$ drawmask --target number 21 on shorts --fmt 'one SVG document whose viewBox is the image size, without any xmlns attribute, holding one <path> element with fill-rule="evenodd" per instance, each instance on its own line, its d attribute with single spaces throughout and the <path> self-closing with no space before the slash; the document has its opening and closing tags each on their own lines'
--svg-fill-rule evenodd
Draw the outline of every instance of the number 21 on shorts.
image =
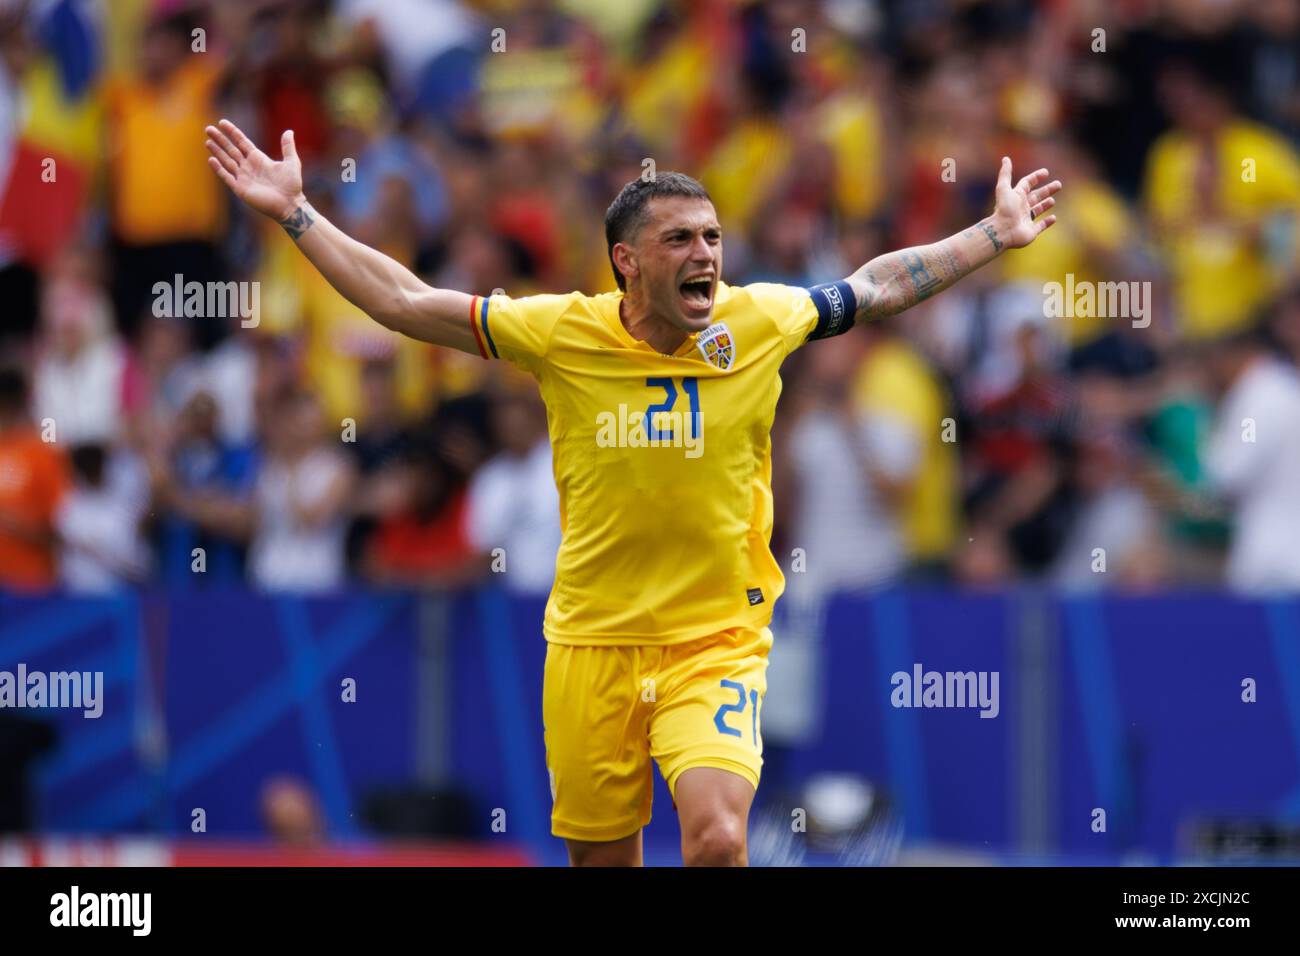
<svg viewBox="0 0 1300 956">
<path fill-rule="evenodd" d="M 735 703 L 725 703 L 719 707 L 713 718 L 715 726 L 720 733 L 743 738 L 742 731 L 728 724 L 727 716 L 732 713 L 740 715 L 744 713 L 747 704 L 745 688 L 741 683 L 724 679 L 720 681 L 720 686 L 735 693 L 737 699 Z M 748 694 L 751 716 L 751 732 L 753 745 L 757 746 L 757 727 L 759 703 L 758 689 L 751 689 Z"/>
</svg>

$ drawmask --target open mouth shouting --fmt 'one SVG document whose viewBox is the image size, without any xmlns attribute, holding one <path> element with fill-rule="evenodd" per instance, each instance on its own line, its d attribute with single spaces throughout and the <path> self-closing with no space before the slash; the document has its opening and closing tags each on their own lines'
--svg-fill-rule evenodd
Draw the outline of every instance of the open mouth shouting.
<svg viewBox="0 0 1300 956">
<path fill-rule="evenodd" d="M 690 277 L 683 281 L 679 288 L 681 297 L 684 303 L 687 314 L 700 317 L 707 317 L 713 305 L 715 282 L 715 276 L 711 273 L 705 273 Z"/>
</svg>

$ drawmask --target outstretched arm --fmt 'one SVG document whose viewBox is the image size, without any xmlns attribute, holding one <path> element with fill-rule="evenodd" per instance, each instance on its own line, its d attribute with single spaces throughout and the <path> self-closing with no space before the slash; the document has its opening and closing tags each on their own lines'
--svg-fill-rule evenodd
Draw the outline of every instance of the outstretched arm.
<svg viewBox="0 0 1300 956">
<path fill-rule="evenodd" d="M 992 214 L 961 233 L 932 244 L 907 248 L 877 257 L 860 268 L 845 280 L 852 286 L 857 304 L 856 319 L 860 321 L 896 314 L 947 288 L 964 276 L 991 261 L 1005 250 L 1025 246 L 1055 222 L 1055 215 L 1039 218 L 1055 204 L 1054 195 L 1063 187 L 1059 181 L 1047 182 L 1048 170 L 1040 169 L 1024 177 L 1013 188 L 1011 184 L 1011 160 L 1004 156 L 997 183 L 995 209 Z"/>
<path fill-rule="evenodd" d="M 296 153 L 292 131 L 285 131 L 281 141 L 282 161 L 271 160 L 235 125 L 224 119 L 216 126 L 205 127 L 210 166 L 238 197 L 255 210 L 278 222 L 322 275 L 342 295 L 382 325 L 413 338 L 479 355 L 470 320 L 471 295 L 430 287 L 395 260 L 347 236 L 310 206 L 302 192 L 301 164 Z"/>
</svg>

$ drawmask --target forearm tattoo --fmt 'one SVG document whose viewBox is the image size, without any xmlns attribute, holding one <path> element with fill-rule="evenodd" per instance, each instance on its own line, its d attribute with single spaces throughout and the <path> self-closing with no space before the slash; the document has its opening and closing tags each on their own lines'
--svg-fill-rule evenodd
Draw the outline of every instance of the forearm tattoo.
<svg viewBox="0 0 1300 956">
<path fill-rule="evenodd" d="M 279 220 L 279 224 L 283 227 L 291 239 L 296 240 L 312 226 L 315 221 L 315 212 L 309 203 L 303 202 L 293 212 L 283 219 Z"/>
<path fill-rule="evenodd" d="M 855 284 L 854 289 L 856 300 L 855 320 L 864 322 L 878 317 L 883 314 L 881 308 L 883 293 L 882 283 L 873 271 L 865 269 L 858 273 L 859 282 Z"/>
<path fill-rule="evenodd" d="M 901 260 L 907 271 L 915 297 L 915 301 L 921 301 L 933 294 L 942 284 L 942 279 L 931 271 L 924 256 L 912 251 L 904 250 L 899 253 Z"/>
<path fill-rule="evenodd" d="M 971 271 L 972 267 L 958 244 L 949 239 L 934 244 L 901 250 L 877 258 L 859 270 L 854 288 L 857 296 L 857 318 L 863 320 L 896 314 L 942 291 Z M 972 238 L 975 234 L 968 230 L 963 237 Z"/>
<path fill-rule="evenodd" d="M 988 237 L 993 245 L 995 251 L 1001 251 L 1003 244 L 998 238 L 995 230 L 990 223 L 981 223 L 977 225 Z"/>
</svg>

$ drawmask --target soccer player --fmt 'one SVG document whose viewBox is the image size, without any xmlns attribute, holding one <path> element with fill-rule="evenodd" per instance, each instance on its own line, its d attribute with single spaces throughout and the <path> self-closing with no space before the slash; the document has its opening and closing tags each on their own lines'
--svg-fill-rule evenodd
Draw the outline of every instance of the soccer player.
<svg viewBox="0 0 1300 956">
<path fill-rule="evenodd" d="M 1040 168 L 1013 185 L 1011 160 L 1002 159 L 992 215 L 944 241 L 879 256 L 842 281 L 808 289 L 771 284 L 730 287 L 722 282 L 722 230 L 705 188 L 688 176 L 670 172 L 626 184 L 605 214 L 608 251 L 619 291 L 600 295 L 480 296 L 430 287 L 396 261 L 344 235 L 306 201 L 292 130 L 281 135 L 282 161 L 273 161 L 227 120 L 206 128 L 214 172 L 250 207 L 277 220 L 335 289 L 384 326 L 413 338 L 517 365 L 537 378 L 546 407 L 564 533 L 545 619 L 544 736 L 553 799 L 552 832 L 565 840 L 573 865 L 640 865 L 642 830 L 650 818 L 652 757 L 668 783 L 679 815 L 686 864 L 746 865 L 747 816 L 760 778 L 762 744 L 760 722 L 773 605 L 784 585 L 771 549 L 770 431 L 780 387 L 779 368 L 787 355 L 806 342 L 840 335 L 855 323 L 897 313 L 953 284 L 1006 250 L 1026 245 L 1056 220 L 1045 215 L 1061 185 Z"/>
</svg>

